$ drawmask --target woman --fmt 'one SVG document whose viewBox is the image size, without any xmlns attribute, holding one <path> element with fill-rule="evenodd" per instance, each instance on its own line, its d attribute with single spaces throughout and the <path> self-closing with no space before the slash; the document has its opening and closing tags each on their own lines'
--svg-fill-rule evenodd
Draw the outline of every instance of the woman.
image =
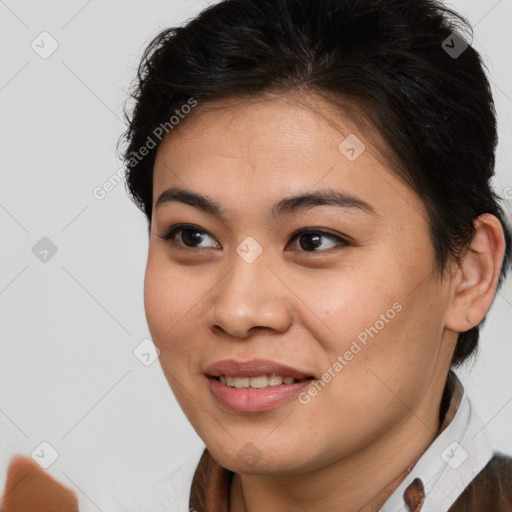
<svg viewBox="0 0 512 512">
<path fill-rule="evenodd" d="M 206 446 L 192 482 L 190 508 L 199 512 L 280 510 L 413 511 L 512 511 L 512 460 L 490 449 L 484 429 L 452 369 L 475 354 L 481 325 L 510 262 L 510 231 L 490 183 L 495 168 L 496 124 L 491 91 L 479 56 L 460 33 L 464 20 L 434 0 L 225 0 L 211 7 L 183 27 L 163 31 L 147 48 L 138 74 L 125 154 L 131 196 L 148 217 L 150 238 L 144 291 L 147 320 L 163 371 L 183 411 Z"/>
</svg>

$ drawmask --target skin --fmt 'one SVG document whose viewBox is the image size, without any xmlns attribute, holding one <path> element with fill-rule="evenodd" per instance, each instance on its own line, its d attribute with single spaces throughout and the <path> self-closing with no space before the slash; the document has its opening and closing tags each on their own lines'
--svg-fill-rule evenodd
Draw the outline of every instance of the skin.
<svg viewBox="0 0 512 512">
<path fill-rule="evenodd" d="M 153 340 L 160 350 L 160 363 L 179 404 L 215 460 L 235 472 L 230 497 L 230 511 L 297 510 L 377 510 L 386 498 L 381 491 L 400 476 L 406 467 L 418 459 L 439 429 L 439 406 L 458 333 L 465 331 L 482 320 L 493 300 L 504 250 L 504 237 L 499 221 L 488 213 L 474 220 L 478 232 L 460 265 L 450 261 L 443 279 L 434 269 L 434 253 L 423 201 L 391 172 L 378 148 L 383 146 L 378 134 L 367 127 L 363 130 L 321 98 L 274 95 L 262 99 L 226 100 L 199 106 L 162 141 L 154 167 L 153 214 L 144 289 L 146 315 Z M 402 308 L 306 406 L 294 398 L 267 412 L 236 413 L 222 407 L 213 396 L 204 374 L 207 366 L 223 359 L 247 360 L 265 358 L 295 367 L 319 380 L 360 333 L 374 324 L 397 302 Z M 282 198 L 326 188 L 349 193 L 370 204 L 375 213 L 329 205 L 317 206 L 270 220 L 267 209 Z M 175 186 L 208 196 L 222 206 L 225 219 L 175 200 L 154 207 L 161 192 Z M 203 236 L 195 243 L 178 231 L 172 243 L 161 238 L 170 227 L 181 222 L 198 225 Z M 349 161 L 337 147 L 350 134 L 356 134 L 367 148 L 355 161 Z M 235 250 L 248 235 L 256 239 L 264 251 L 253 263 L 247 263 Z M 324 235 L 312 249 L 310 237 L 291 238 L 297 229 L 307 227 L 330 232 L 349 241 L 348 245 Z M 238 454 L 250 442 L 260 457 L 251 466 Z"/>
</svg>

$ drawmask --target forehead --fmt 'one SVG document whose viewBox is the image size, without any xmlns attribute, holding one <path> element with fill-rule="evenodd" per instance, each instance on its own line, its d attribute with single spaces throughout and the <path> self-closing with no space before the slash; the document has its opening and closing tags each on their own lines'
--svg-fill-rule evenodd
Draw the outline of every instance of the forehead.
<svg viewBox="0 0 512 512">
<path fill-rule="evenodd" d="M 380 210 L 399 207 L 398 202 L 406 209 L 419 200 L 412 191 L 394 176 L 381 150 L 384 144 L 376 130 L 362 117 L 356 117 L 358 109 L 349 109 L 344 115 L 333 104 L 318 96 L 276 96 L 223 100 L 199 105 L 166 136 L 159 147 L 154 168 L 154 201 L 164 189 L 175 186 L 216 197 L 221 201 L 242 209 L 249 199 L 253 204 L 260 199 L 274 202 L 283 197 L 325 187 L 360 196 Z"/>
<path fill-rule="evenodd" d="M 263 97 L 234 98 L 200 103 L 190 114 L 180 121 L 164 139 L 159 149 L 159 154 L 164 153 L 167 147 L 180 143 L 202 154 L 207 150 L 237 159 L 250 158 L 254 160 L 267 158 L 291 160 L 296 154 L 298 158 L 311 157 L 317 161 L 319 149 L 333 147 L 337 149 L 340 142 L 350 135 L 356 135 L 368 145 L 373 145 L 375 141 L 383 143 L 378 133 L 365 118 L 361 110 L 354 105 L 347 105 L 348 112 L 340 113 L 338 107 L 319 96 L 291 94 L 287 95 L 269 94 Z M 375 148 L 367 147 L 375 153 Z"/>
</svg>

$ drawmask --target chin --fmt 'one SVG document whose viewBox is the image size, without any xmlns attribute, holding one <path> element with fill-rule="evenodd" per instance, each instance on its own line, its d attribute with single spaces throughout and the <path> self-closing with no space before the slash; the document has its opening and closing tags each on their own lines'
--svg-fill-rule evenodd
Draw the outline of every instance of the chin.
<svg viewBox="0 0 512 512">
<path fill-rule="evenodd" d="M 286 446 L 276 447 L 276 442 L 264 444 L 264 434 L 259 442 L 253 442 L 250 437 L 234 436 L 226 441 L 228 445 L 205 443 L 208 450 L 214 459 L 222 466 L 236 473 L 243 474 L 265 474 L 300 473 L 312 469 L 314 465 L 311 460 L 302 458 L 306 454 L 299 454 L 296 446 Z M 233 439 L 237 440 L 236 445 Z"/>
</svg>

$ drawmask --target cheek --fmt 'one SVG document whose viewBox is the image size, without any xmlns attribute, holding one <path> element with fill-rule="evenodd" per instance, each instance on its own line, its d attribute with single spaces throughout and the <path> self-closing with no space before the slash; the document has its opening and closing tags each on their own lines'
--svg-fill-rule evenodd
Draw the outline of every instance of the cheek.
<svg viewBox="0 0 512 512">
<path fill-rule="evenodd" d="M 387 415 L 390 422 L 394 414 L 401 414 L 400 402 L 412 406 L 427 388 L 436 370 L 441 347 L 443 328 L 442 316 L 443 310 L 442 299 L 437 303 L 434 283 L 426 283 L 423 289 L 409 295 L 400 289 L 381 291 L 359 304 L 354 304 L 355 315 L 343 309 L 338 310 L 338 318 L 333 330 L 344 332 L 343 336 L 324 347 L 329 354 L 330 369 L 337 377 L 332 379 L 333 384 L 325 395 L 324 405 L 337 404 L 335 408 L 342 418 L 346 414 L 359 415 L 359 420 L 364 421 L 366 416 Z M 350 303 L 344 302 L 348 309 Z"/>
<path fill-rule="evenodd" d="M 201 299 L 205 294 L 207 287 L 203 290 L 198 281 L 190 278 L 182 271 L 178 272 L 165 258 L 150 251 L 146 268 L 144 284 L 144 303 L 147 322 L 154 342 L 161 352 L 161 359 L 166 362 L 167 354 L 171 354 L 175 357 L 195 350 L 193 332 L 197 331 L 201 317 Z"/>
<path fill-rule="evenodd" d="M 159 350 L 159 362 L 165 377 L 182 410 L 194 426 L 198 421 L 197 401 L 190 396 L 199 396 L 197 388 L 198 382 L 192 378 L 196 371 L 193 364 L 200 350 L 197 334 L 202 319 L 200 309 L 200 297 L 204 295 L 205 291 L 198 290 L 195 281 L 184 278 L 183 274 L 172 269 L 169 262 L 149 253 L 144 282 L 144 301 L 146 317 L 152 340 Z"/>
<path fill-rule="evenodd" d="M 388 330 L 391 324 L 396 323 L 402 309 L 403 296 L 400 283 L 392 280 L 387 280 L 369 266 L 344 268 L 342 272 L 328 272 L 323 275 L 315 275 L 314 278 L 295 280 L 292 285 L 297 294 L 314 314 L 309 313 L 302 304 L 298 306 L 306 313 L 301 319 L 309 319 L 306 328 L 313 333 L 316 339 L 331 356 L 342 354 L 349 349 L 352 341 L 358 339 L 362 342 L 376 331 L 380 333 Z"/>
<path fill-rule="evenodd" d="M 442 340 L 444 305 L 443 292 L 436 284 L 435 278 L 404 264 L 399 266 L 380 268 L 376 265 L 367 265 L 364 273 L 354 268 L 352 272 L 347 272 L 338 280 L 332 278 L 321 280 L 322 285 L 309 294 L 312 306 L 319 315 L 306 327 L 312 332 L 316 332 L 316 339 L 322 346 L 324 354 L 322 361 L 326 372 L 337 360 L 339 373 L 350 374 L 350 388 L 358 388 L 360 380 L 367 380 L 369 368 L 382 373 L 384 377 L 393 380 L 399 379 L 398 373 L 413 380 L 423 380 L 434 370 Z M 299 293 L 306 294 L 304 287 Z"/>
</svg>

